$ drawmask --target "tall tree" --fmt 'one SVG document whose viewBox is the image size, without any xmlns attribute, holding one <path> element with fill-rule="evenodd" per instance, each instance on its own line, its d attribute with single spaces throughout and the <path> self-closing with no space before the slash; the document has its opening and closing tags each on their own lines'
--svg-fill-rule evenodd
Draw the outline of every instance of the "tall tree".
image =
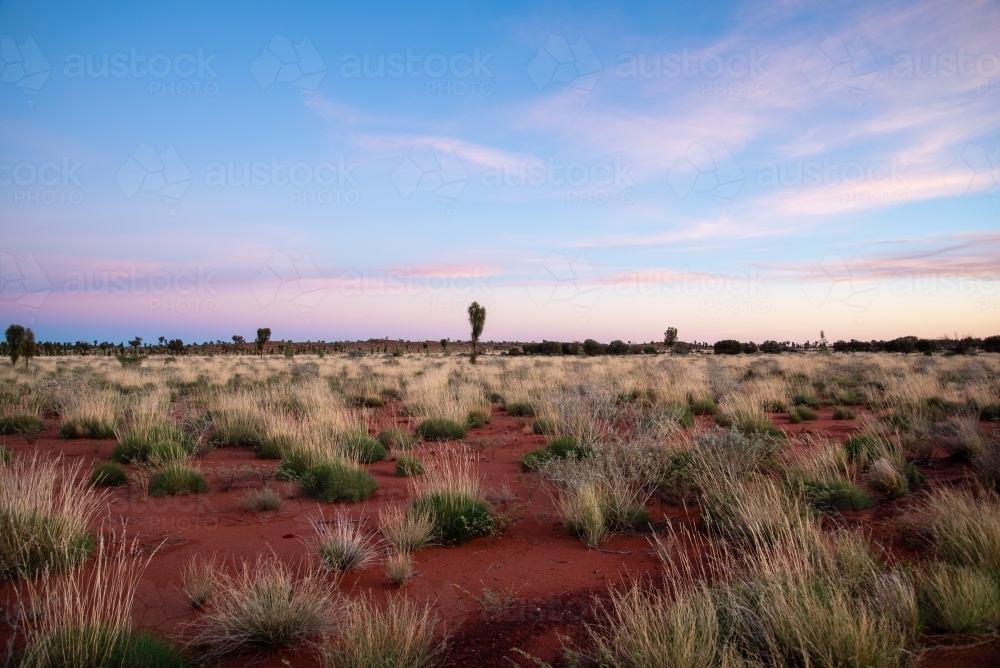
<svg viewBox="0 0 1000 668">
<path fill-rule="evenodd" d="M 12 324 L 7 329 L 5 333 L 6 341 L 8 345 L 8 351 L 11 359 L 12 365 L 16 365 L 16 363 L 20 357 L 22 345 L 24 339 L 25 329 L 22 325 Z"/>
<path fill-rule="evenodd" d="M 234 343 L 234 351 L 239 354 L 241 347 L 245 342 L 245 338 L 241 335 L 233 335 L 232 339 Z"/>
<path fill-rule="evenodd" d="M 665 330 L 664 342 L 667 348 L 671 348 L 676 342 L 678 333 L 676 328 L 672 327 L 668 327 L 666 331 Z"/>
<path fill-rule="evenodd" d="M 473 347 L 472 354 L 470 360 L 475 365 L 477 354 L 478 341 L 484 327 L 486 316 L 486 309 L 475 301 L 468 307 L 469 322 L 471 326 L 471 336 Z"/>
<path fill-rule="evenodd" d="M 137 356 L 139 353 L 139 347 L 141 346 L 142 340 L 141 336 L 136 336 L 133 340 L 129 341 L 129 345 L 133 348 L 133 354 Z"/>
<path fill-rule="evenodd" d="M 26 362 L 26 369 L 29 365 L 30 359 L 36 355 L 37 351 L 37 347 L 34 333 L 31 328 L 28 328 L 24 331 L 23 340 L 21 344 L 22 353 Z"/>
<path fill-rule="evenodd" d="M 269 341 L 271 336 L 271 332 L 270 328 L 257 328 L 257 335 L 255 341 L 256 347 L 260 354 L 262 359 L 264 347 Z"/>
</svg>

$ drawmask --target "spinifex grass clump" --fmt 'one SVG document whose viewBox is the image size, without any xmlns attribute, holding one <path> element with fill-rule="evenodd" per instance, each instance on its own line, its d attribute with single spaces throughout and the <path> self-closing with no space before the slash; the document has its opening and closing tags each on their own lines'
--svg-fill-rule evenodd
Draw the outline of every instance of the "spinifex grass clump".
<svg viewBox="0 0 1000 668">
<path fill-rule="evenodd" d="M 919 517 L 927 532 L 935 549 L 942 558 L 955 565 L 983 568 L 995 574 L 1000 573 L 1000 496 L 991 491 L 980 490 L 975 491 L 946 488 L 939 488 L 930 494 L 923 505 Z"/>
<path fill-rule="evenodd" d="M 370 595 L 352 600 L 338 625 L 336 633 L 326 638 L 322 650 L 324 668 L 431 668 L 445 649 L 444 640 L 437 640 L 437 619 L 432 615 L 430 606 L 421 606 L 402 597 L 391 596 L 381 608 Z"/>
<path fill-rule="evenodd" d="M 88 527 L 103 502 L 104 494 L 94 490 L 80 474 L 82 461 L 68 465 L 34 456 L 30 458 L 20 458 L 0 467 L 0 579 L 11 579 L 43 573 L 59 573 L 85 561 L 94 545 Z"/>
<path fill-rule="evenodd" d="M 535 411 L 534 407 L 531 403 L 523 402 L 505 403 L 505 409 L 508 415 L 512 417 L 535 417 Z"/>
<path fill-rule="evenodd" d="M 206 659 L 215 660 L 226 655 L 239 652 L 271 650 L 319 637 L 329 626 L 331 611 L 331 586 L 317 569 L 308 567 L 296 570 L 273 556 L 259 556 L 254 563 L 243 562 L 236 576 L 219 573 L 214 584 L 212 596 L 202 615 L 190 624 L 195 634 L 189 643 L 202 651 Z"/>
<path fill-rule="evenodd" d="M 412 455 L 402 455 L 396 459 L 395 470 L 398 477 L 407 477 L 424 474 L 424 468 L 420 459 Z"/>
<path fill-rule="evenodd" d="M 398 428 L 391 428 L 378 433 L 377 440 L 388 450 L 406 450 L 412 448 L 416 442 L 416 438 L 404 429 Z"/>
<path fill-rule="evenodd" d="M 11 415 L 0 416 L 0 435 L 33 435 L 41 433 L 44 429 L 44 424 L 36 415 L 26 414 L 15 414 Z"/>
<path fill-rule="evenodd" d="M 488 506 L 482 497 L 477 477 L 468 454 L 460 449 L 443 453 L 427 463 L 425 475 L 412 479 L 413 497 L 410 512 L 429 515 L 435 526 L 435 541 L 446 544 L 458 545 L 477 537 L 491 533 L 494 527 L 494 522 Z"/>
<path fill-rule="evenodd" d="M 1000 624 L 1000 586 L 995 577 L 979 569 L 967 566 L 955 566 L 937 563 L 927 567 L 918 574 L 917 581 L 921 604 L 928 617 L 928 623 L 933 629 L 950 633 L 973 634 L 982 634 L 994 632 Z"/>
<path fill-rule="evenodd" d="M 207 491 L 207 484 L 198 471 L 185 462 L 176 461 L 168 464 L 155 472 L 152 476 L 149 483 L 149 495 L 154 496 L 173 496 L 185 494 L 195 494 Z"/>
<path fill-rule="evenodd" d="M 581 458 L 586 456 L 587 450 L 580 447 L 578 441 L 573 437 L 569 436 L 555 439 L 549 443 L 546 447 L 532 451 L 523 456 L 521 460 L 521 466 L 524 471 L 536 471 L 543 464 L 552 459 Z"/>
<path fill-rule="evenodd" d="M 113 462 L 101 462 L 95 466 L 90 477 L 90 485 L 97 487 L 113 487 L 125 485 L 128 481 L 127 475 L 124 469 L 119 465 Z"/>
<path fill-rule="evenodd" d="M 491 422 L 491 418 L 488 412 L 484 410 L 477 409 L 469 412 L 466 418 L 466 426 L 469 428 L 477 428 L 482 427 Z"/>
<path fill-rule="evenodd" d="M 28 636 L 21 665 L 27 668 L 47 668 L 60 666 L 112 666 L 123 668 L 180 668 L 185 664 L 178 652 L 164 641 L 145 631 L 136 632 L 131 625 L 131 608 L 137 586 L 150 558 L 141 556 L 135 546 L 122 542 L 118 549 L 105 546 L 102 539 L 97 548 L 97 559 L 90 566 L 73 570 L 62 576 L 45 576 L 38 582 L 28 584 L 29 604 L 25 611 Z"/>
<path fill-rule="evenodd" d="M 792 488 L 801 493 L 803 501 L 817 510 L 852 511 L 870 509 L 874 504 L 870 497 L 860 488 L 846 480 L 839 480 L 821 481 L 808 479 L 797 482 Z"/>
<path fill-rule="evenodd" d="M 240 498 L 241 505 L 244 509 L 255 512 L 272 512 L 280 510 L 283 504 L 283 500 L 281 494 L 276 490 L 270 487 L 267 486 L 246 491 Z"/>
<path fill-rule="evenodd" d="M 60 430 L 60 437 L 68 439 L 110 439 L 115 437 L 114 424 L 91 419 L 84 418 L 64 422 Z"/>
<path fill-rule="evenodd" d="M 8 464 L 11 462 L 12 458 L 10 451 L 6 447 L 0 446 L 0 465 Z"/>
<path fill-rule="evenodd" d="M 351 434 L 340 444 L 340 448 L 345 457 L 353 461 L 363 464 L 371 464 L 384 460 L 387 454 L 386 449 L 379 441 L 372 438 L 365 434 Z"/>
<path fill-rule="evenodd" d="M 435 524 L 429 513 L 407 512 L 399 506 L 393 506 L 380 512 L 378 524 L 381 532 L 385 540 L 395 552 L 409 554 L 414 552 L 432 541 L 435 529 Z"/>
<path fill-rule="evenodd" d="M 425 440 L 433 441 L 456 440 L 463 439 L 466 435 L 466 431 L 464 427 L 456 422 L 443 418 L 429 418 L 419 424 L 416 430 L 417 436 Z"/>
<path fill-rule="evenodd" d="M 306 496 L 317 496 L 329 503 L 345 501 L 357 502 L 368 499 L 379 486 L 369 473 L 356 464 L 342 459 L 329 458 L 311 466 L 298 478 L 301 493 Z"/>
<path fill-rule="evenodd" d="M 163 460 L 175 457 L 173 453 L 181 453 L 190 454 L 194 449 L 194 443 L 183 431 L 173 425 L 161 420 L 143 420 L 117 432 L 118 443 L 112 451 L 111 460 L 122 463 L 143 463 L 153 459 Z"/>
<path fill-rule="evenodd" d="M 259 430 L 251 424 L 240 422 L 230 422 L 216 427 L 211 439 L 212 443 L 221 447 L 242 447 L 252 449 L 256 449 L 263 443 L 264 439 Z"/>
<path fill-rule="evenodd" d="M 324 567 L 332 571 L 362 570 L 376 560 L 378 552 L 377 540 L 372 536 L 365 533 L 362 527 L 364 518 L 354 522 L 346 513 L 338 513 L 333 521 L 327 521 L 322 517 L 313 521 L 316 534 L 312 541 L 313 550 L 319 557 Z"/>
</svg>

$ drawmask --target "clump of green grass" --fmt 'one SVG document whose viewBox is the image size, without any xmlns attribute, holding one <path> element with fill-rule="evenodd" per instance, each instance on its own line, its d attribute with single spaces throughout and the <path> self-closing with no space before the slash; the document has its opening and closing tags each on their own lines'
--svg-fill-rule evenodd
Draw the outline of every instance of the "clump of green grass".
<svg viewBox="0 0 1000 668">
<path fill-rule="evenodd" d="M 237 421 L 223 423 L 217 426 L 211 438 L 212 443 L 220 447 L 239 447 L 253 449 L 257 449 L 264 440 L 259 430 L 251 424 Z"/>
<path fill-rule="evenodd" d="M 410 554 L 433 541 L 435 529 L 435 523 L 430 514 L 404 510 L 401 506 L 393 506 L 379 513 L 379 528 L 384 538 L 394 551 L 398 553 Z"/>
<path fill-rule="evenodd" d="M 90 439 L 103 440 L 110 439 L 115 437 L 114 425 L 95 419 L 80 419 L 64 422 L 60 430 L 60 437 L 67 439 Z"/>
<path fill-rule="evenodd" d="M 60 573 L 85 561 L 93 548 L 93 541 L 88 530 L 105 497 L 104 493 L 96 492 L 80 474 L 83 462 L 69 465 L 36 456 L 17 459 L 0 467 L 0 580 L 29 577 L 45 573 Z"/>
<path fill-rule="evenodd" d="M 813 421 L 819 418 L 813 410 L 806 406 L 798 406 L 788 412 L 791 420 L 791 413 L 796 413 L 800 421 Z"/>
<path fill-rule="evenodd" d="M 856 419 L 857 416 L 854 410 L 851 409 L 844 406 L 839 406 L 833 411 L 832 418 L 835 420 L 851 420 Z"/>
<path fill-rule="evenodd" d="M 462 544 L 477 537 L 489 534 L 494 530 L 494 521 L 489 508 L 483 498 L 469 457 L 464 452 L 449 452 L 438 456 L 428 464 L 424 475 L 413 479 L 413 499 L 410 512 L 429 515 L 434 525 L 436 542 L 451 545 Z"/>
<path fill-rule="evenodd" d="M 874 434 L 860 433 L 850 437 L 843 443 L 850 461 L 857 464 L 862 470 L 866 470 L 875 461 L 884 457 L 891 457 L 897 455 L 897 449 L 895 445 L 884 438 Z"/>
<path fill-rule="evenodd" d="M 413 455 L 403 455 L 397 458 L 395 466 L 396 475 L 400 477 L 408 477 L 424 474 L 424 468 L 422 463 L 419 458 Z"/>
<path fill-rule="evenodd" d="M 155 472 L 152 476 L 149 483 L 149 495 L 154 496 L 174 496 L 186 494 L 195 494 L 207 491 L 207 484 L 199 472 L 188 464 L 181 462 L 173 462 Z"/>
<path fill-rule="evenodd" d="M 868 473 L 869 483 L 874 490 L 891 498 L 898 498 L 906 495 L 909 491 L 909 482 L 905 473 L 896 462 L 889 458 L 884 457 L 877 460 L 870 465 Z"/>
<path fill-rule="evenodd" d="M 416 429 L 417 436 L 425 440 L 433 441 L 456 440 L 464 439 L 466 435 L 466 431 L 464 427 L 456 422 L 443 418 L 430 418 L 420 423 Z"/>
<path fill-rule="evenodd" d="M 215 660 L 234 653 L 272 650 L 320 637 L 330 624 L 331 612 L 330 585 L 318 570 L 308 567 L 294 569 L 272 555 L 258 557 L 254 563 L 244 562 L 236 575 L 218 574 L 211 601 L 202 614 L 190 624 L 194 632 L 190 644 L 200 650 L 206 660 Z"/>
<path fill-rule="evenodd" d="M 345 457 L 362 464 L 371 464 L 384 460 L 387 454 L 386 449 L 380 442 L 370 437 L 366 434 L 353 434 L 341 443 L 340 448 Z"/>
<path fill-rule="evenodd" d="M 344 460 L 332 459 L 310 466 L 299 478 L 300 491 L 303 495 L 321 497 L 326 503 L 332 503 L 345 501 L 356 502 L 368 499 L 378 488 L 378 484 L 369 473 L 355 464 Z"/>
<path fill-rule="evenodd" d="M 799 412 L 799 411 L 793 408 L 787 412 L 787 417 L 790 423 L 794 424 L 798 424 L 803 422 L 803 418 Z"/>
<path fill-rule="evenodd" d="M 806 479 L 798 484 L 804 501 L 817 510 L 832 511 L 848 511 L 865 510 L 872 507 L 874 503 L 869 495 L 860 488 L 846 480 L 819 481 Z"/>
<path fill-rule="evenodd" d="M 805 406 L 812 409 L 820 409 L 821 403 L 815 395 L 811 394 L 796 394 L 793 398 L 793 404 L 796 406 Z"/>
<path fill-rule="evenodd" d="M 378 550 L 377 542 L 362 530 L 362 521 L 354 522 L 347 514 L 338 513 L 335 520 L 328 522 L 322 518 L 313 522 L 317 534 L 312 540 L 312 548 L 319 557 L 324 567 L 332 571 L 341 572 L 351 570 L 362 570 L 372 563 L 376 558 Z"/>
<path fill-rule="evenodd" d="M 30 436 L 38 434 L 44 431 L 44 424 L 37 416 L 28 414 L 16 414 L 12 415 L 0 416 L 0 435 L 26 435 Z"/>
<path fill-rule="evenodd" d="M 532 431 L 534 434 L 545 435 L 555 435 L 558 431 L 558 426 L 554 421 L 544 418 L 536 418 L 532 426 Z"/>
<path fill-rule="evenodd" d="M 661 411 L 664 416 L 675 421 L 683 428 L 689 428 L 694 425 L 693 410 L 690 406 L 678 403 L 669 403 L 662 406 Z"/>
<path fill-rule="evenodd" d="M 466 428 L 480 428 L 491 422 L 491 417 L 487 411 L 477 409 L 469 412 L 466 418 Z"/>
<path fill-rule="evenodd" d="M 445 641 L 437 639 L 437 619 L 433 616 L 429 605 L 422 606 L 403 597 L 391 596 L 382 608 L 368 595 L 352 600 L 338 625 L 336 633 L 325 639 L 322 650 L 324 668 L 432 668 L 445 650 Z"/>
<path fill-rule="evenodd" d="M 558 499 L 558 506 L 566 524 L 567 531 L 573 536 L 583 541 L 588 547 L 595 548 L 606 539 L 610 531 L 606 521 L 601 496 L 596 486 L 586 484 L 581 486 L 565 490 Z"/>
<path fill-rule="evenodd" d="M 128 479 L 126 472 L 119 464 L 112 462 L 101 462 L 94 467 L 89 480 L 91 486 L 100 487 L 112 487 L 127 485 Z"/>
<path fill-rule="evenodd" d="M 162 639 L 146 631 L 134 631 L 131 622 L 131 606 L 139 580 L 148 563 L 148 557 L 141 557 L 134 546 L 123 542 L 119 550 L 108 556 L 102 539 L 97 551 L 97 559 L 91 568 L 74 570 L 58 578 L 43 577 L 40 584 L 29 584 L 30 610 L 28 639 L 20 665 L 29 668 L 48 668 L 56 666 L 114 666 L 124 668 L 181 668 L 186 664 L 177 650 Z"/>
<path fill-rule="evenodd" d="M 114 448 L 111 455 L 111 461 L 122 463 L 144 463 L 154 457 L 162 459 L 165 450 L 182 450 L 189 455 L 194 449 L 194 444 L 184 432 L 171 424 L 159 422 L 132 424 L 124 430 L 117 433 L 119 443 Z"/>
<path fill-rule="evenodd" d="M 252 489 L 245 492 L 241 497 L 240 502 L 243 508 L 250 511 L 257 512 L 275 512 L 281 509 L 283 502 L 281 494 L 276 490 L 268 486 Z"/>
<path fill-rule="evenodd" d="M 975 491 L 962 489 L 938 488 L 929 494 L 923 505 L 918 521 L 924 526 L 935 549 L 942 558 L 955 565 L 983 568 L 1000 575 L 1000 497 L 994 492 L 982 490 Z"/>
<path fill-rule="evenodd" d="M 575 437 L 563 437 L 551 441 L 546 447 L 532 451 L 523 456 L 521 460 L 521 467 L 525 472 L 537 471 L 544 463 L 553 459 L 565 459 L 569 457 L 581 458 L 586 455 L 586 450 L 580 447 Z"/>
<path fill-rule="evenodd" d="M 703 397 L 697 398 L 691 397 L 689 400 L 689 404 L 691 411 L 694 415 L 716 415 L 718 412 L 718 407 L 715 401 L 710 397 Z"/>
<path fill-rule="evenodd" d="M 5 465 L 11 463 L 12 457 L 10 451 L 4 446 L 0 446 L 0 465 Z"/>
<path fill-rule="evenodd" d="M 392 552 L 385 559 L 385 567 L 386 575 L 392 583 L 399 587 L 403 586 L 407 581 L 413 577 L 415 570 L 415 563 L 411 554 L 399 552 Z"/>
<path fill-rule="evenodd" d="M 917 580 L 921 604 L 927 615 L 928 623 L 933 629 L 949 633 L 972 634 L 994 633 L 1000 623 L 1000 585 L 995 578 L 975 567 L 935 564 L 919 572 Z"/>
<path fill-rule="evenodd" d="M 412 448 L 416 442 L 416 438 L 405 429 L 397 428 L 392 428 L 379 432 L 377 439 L 387 450 L 407 450 Z"/>
<path fill-rule="evenodd" d="M 531 403 L 523 402 L 505 403 L 505 409 L 508 415 L 512 417 L 535 417 L 535 411 L 534 407 Z"/>
</svg>

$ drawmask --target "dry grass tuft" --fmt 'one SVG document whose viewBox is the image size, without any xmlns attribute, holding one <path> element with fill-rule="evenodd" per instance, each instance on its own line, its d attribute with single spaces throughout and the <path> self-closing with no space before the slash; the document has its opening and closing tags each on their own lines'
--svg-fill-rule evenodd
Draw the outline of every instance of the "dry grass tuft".
<svg viewBox="0 0 1000 668">
<path fill-rule="evenodd" d="M 340 618 L 336 633 L 326 638 L 322 650 L 323 664 L 325 668 L 427 668 L 432 667 L 445 648 L 445 641 L 437 638 L 437 620 L 428 606 L 420 606 L 400 596 L 390 597 L 384 607 L 380 607 L 369 595 L 350 601 L 344 615 Z"/>
</svg>

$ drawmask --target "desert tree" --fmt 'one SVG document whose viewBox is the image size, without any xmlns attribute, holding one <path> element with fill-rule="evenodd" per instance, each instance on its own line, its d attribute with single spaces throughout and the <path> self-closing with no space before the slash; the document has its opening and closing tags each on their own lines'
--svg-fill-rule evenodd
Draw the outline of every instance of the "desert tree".
<svg viewBox="0 0 1000 668">
<path fill-rule="evenodd" d="M 469 321 L 471 328 L 471 336 L 473 349 L 470 360 L 473 364 L 476 362 L 478 342 L 484 326 L 486 317 L 486 309 L 475 301 L 468 308 Z"/>
<path fill-rule="evenodd" d="M 271 336 L 271 332 L 270 328 L 258 328 L 255 343 L 257 349 L 262 359 L 264 347 L 269 341 Z"/>
<path fill-rule="evenodd" d="M 24 356 L 27 368 L 32 357 L 36 356 L 37 350 L 37 346 L 34 333 L 31 328 L 27 328 L 24 332 L 21 348 L 22 355 Z"/>
<path fill-rule="evenodd" d="M 142 337 L 136 336 L 133 340 L 129 341 L 129 346 L 133 348 L 134 355 L 138 356 L 139 352 L 139 348 L 142 342 Z"/>
<path fill-rule="evenodd" d="M 232 339 L 234 346 L 234 352 L 239 354 L 241 347 L 245 342 L 245 338 L 241 335 L 233 335 Z"/>
<path fill-rule="evenodd" d="M 20 357 L 25 333 L 25 328 L 17 324 L 12 324 L 6 329 L 5 336 L 8 347 L 8 351 L 13 367 Z"/>
<path fill-rule="evenodd" d="M 440 340 L 440 344 L 442 348 L 443 352 L 446 352 L 449 341 L 447 338 L 443 338 Z"/>
<path fill-rule="evenodd" d="M 668 349 L 673 347 L 673 346 L 677 341 L 677 337 L 678 333 L 676 327 L 668 327 L 664 334 L 664 343 Z"/>
</svg>

